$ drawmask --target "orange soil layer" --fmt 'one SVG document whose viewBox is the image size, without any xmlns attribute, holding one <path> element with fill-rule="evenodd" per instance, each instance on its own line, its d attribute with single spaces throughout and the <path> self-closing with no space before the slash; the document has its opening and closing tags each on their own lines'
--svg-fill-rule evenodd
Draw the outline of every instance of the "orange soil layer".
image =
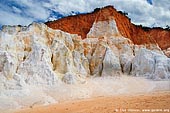
<svg viewBox="0 0 170 113">
<path fill-rule="evenodd" d="M 157 92 L 150 94 L 145 94 L 126 96 L 120 96 L 106 97 L 102 97 L 91 99 L 82 100 L 76 101 L 67 102 L 54 105 L 51 105 L 43 107 L 36 107 L 18 111 L 18 112 L 15 113 L 107 113 L 122 112 L 120 111 L 125 110 L 127 111 L 121 113 L 125 113 L 168 113 L 168 112 L 170 109 L 170 92 Z M 152 110 L 152 111 L 142 111 L 144 110 Z M 159 110 L 159 111 L 152 112 L 154 110 Z"/>
<path fill-rule="evenodd" d="M 48 26 L 54 29 L 59 29 L 72 34 L 77 34 L 81 36 L 84 39 L 92 26 L 94 22 L 101 21 L 107 21 L 113 19 L 115 19 L 118 29 L 123 36 L 128 38 L 132 40 L 135 44 L 140 44 L 157 43 L 163 49 L 170 47 L 170 30 L 166 30 L 159 28 L 157 28 L 146 30 L 140 26 L 137 26 L 131 23 L 130 19 L 121 13 L 117 11 L 116 10 L 116 9 L 111 6 L 108 6 L 101 9 L 98 9 L 91 13 L 86 14 L 82 14 L 73 16 L 66 17 L 55 21 L 44 23 Z"/>
</svg>

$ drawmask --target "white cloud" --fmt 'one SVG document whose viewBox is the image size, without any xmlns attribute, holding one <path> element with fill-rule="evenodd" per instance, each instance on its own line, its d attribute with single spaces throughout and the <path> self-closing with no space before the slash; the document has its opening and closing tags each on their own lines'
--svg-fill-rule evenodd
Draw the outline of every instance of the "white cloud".
<svg viewBox="0 0 170 113">
<path fill-rule="evenodd" d="M 33 18 L 42 20 L 46 19 L 49 15 L 49 13 L 47 9 L 43 7 L 41 3 L 42 3 L 42 2 L 34 0 L 14 0 L 12 1 L 18 4 L 20 4 L 20 5 L 25 7 L 25 9 L 23 9 L 23 10 L 25 14 L 26 15 Z"/>
<path fill-rule="evenodd" d="M 12 6 L 13 11 L 16 13 L 21 13 L 22 11 L 18 8 L 14 6 Z"/>
<path fill-rule="evenodd" d="M 118 10 L 120 10 L 128 12 L 129 15 L 128 15 L 131 19 L 133 23 L 137 24 L 141 24 L 145 26 L 154 26 L 152 25 L 159 26 L 163 26 L 170 25 L 170 0 L 153 0 L 153 5 L 151 5 L 146 1 L 148 0 L 68 0 L 70 1 L 62 0 L 50 0 L 51 5 L 52 4 L 56 4 L 53 6 L 52 5 L 49 7 L 53 7 L 55 11 L 57 11 L 64 14 L 70 14 L 71 11 L 78 11 L 82 13 L 86 12 L 90 12 L 94 10 L 94 9 L 98 7 L 102 7 L 108 5 L 114 5 L 114 7 Z"/>
<path fill-rule="evenodd" d="M 23 24 L 28 24 L 32 21 L 42 20 L 46 21 L 48 17 L 49 19 L 50 11 L 51 10 L 52 10 L 60 13 L 65 15 L 69 15 L 72 11 L 77 11 L 81 13 L 91 12 L 92 11 L 96 8 L 98 7 L 102 7 L 108 5 L 113 5 L 116 9 L 128 12 L 129 16 L 133 22 L 137 24 L 141 24 L 146 26 L 150 26 L 154 25 L 159 26 L 163 26 L 170 25 L 170 0 L 152 0 L 153 4 L 154 5 L 150 5 L 147 1 L 148 0 L 40 0 L 42 1 L 36 0 L 5 0 L 7 1 L 15 3 L 24 8 L 19 8 L 15 6 L 12 6 L 13 11 L 11 10 L 9 6 L 5 4 L 5 5 L 0 3 L 0 8 L 1 6 L 0 13 L 4 17 L 0 18 L 0 24 L 12 24 L 10 23 L 16 24 L 20 24 L 25 25 Z M 17 21 L 12 21 L 12 20 L 16 20 Z"/>
<path fill-rule="evenodd" d="M 34 21 L 34 19 L 26 17 L 21 16 L 13 13 L 11 12 L 1 11 L 0 9 L 0 24 L 5 25 L 19 25 L 17 24 L 23 25 L 27 25 Z"/>
</svg>

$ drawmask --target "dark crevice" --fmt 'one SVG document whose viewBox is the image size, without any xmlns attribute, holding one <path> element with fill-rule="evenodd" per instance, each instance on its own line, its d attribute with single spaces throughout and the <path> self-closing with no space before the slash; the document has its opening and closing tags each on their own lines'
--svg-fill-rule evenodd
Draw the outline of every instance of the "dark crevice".
<svg viewBox="0 0 170 113">
<path fill-rule="evenodd" d="M 104 66 L 103 62 L 106 55 L 106 53 L 108 49 L 109 48 L 106 48 L 102 61 L 102 65 L 100 73 L 100 76 L 102 76 L 102 74 Z"/>
<path fill-rule="evenodd" d="M 102 76 L 103 68 L 104 66 L 102 61 L 101 67 L 102 66 L 100 71 L 99 74 L 101 76 Z"/>
<path fill-rule="evenodd" d="M 133 52 L 133 56 L 135 56 L 135 46 L 133 46 L 132 51 Z"/>
<path fill-rule="evenodd" d="M 89 60 L 88 58 L 89 64 L 90 75 L 92 76 L 94 73 L 92 73 L 92 69 L 91 68 L 92 66 L 91 65 L 92 59 L 96 50 L 97 46 L 96 44 L 96 46 L 93 50 L 93 44 L 91 44 L 91 50 L 92 48 L 91 57 Z"/>
<path fill-rule="evenodd" d="M 132 62 L 130 65 L 130 69 L 128 74 L 131 74 L 132 70 Z"/>
<path fill-rule="evenodd" d="M 27 60 L 26 59 L 26 56 L 24 54 L 23 61 Z"/>
<path fill-rule="evenodd" d="M 53 59 L 54 55 L 52 53 L 51 60 L 53 72 L 55 69 L 53 62 Z"/>
<path fill-rule="evenodd" d="M 120 61 L 121 71 L 123 74 L 124 72 L 123 68 L 124 66 L 123 63 L 122 65 Z M 120 59 L 119 58 L 119 60 L 120 60 Z"/>
<path fill-rule="evenodd" d="M 18 73 L 19 65 L 18 65 L 16 69 L 15 73 Z"/>
</svg>

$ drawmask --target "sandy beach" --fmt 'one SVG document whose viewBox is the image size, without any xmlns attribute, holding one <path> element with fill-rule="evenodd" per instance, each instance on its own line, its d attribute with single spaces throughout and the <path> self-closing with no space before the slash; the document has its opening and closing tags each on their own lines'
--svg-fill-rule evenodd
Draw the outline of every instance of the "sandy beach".
<svg viewBox="0 0 170 113">
<path fill-rule="evenodd" d="M 30 108 L 22 109 L 14 113 L 112 113 L 116 112 L 127 113 L 166 113 L 170 112 L 170 92 L 168 91 L 160 91 L 162 92 L 158 92 L 143 94 L 127 95 L 123 95 L 104 97 L 99 97 L 95 98 L 87 99 L 72 101 L 63 102 L 58 104 L 55 104 L 47 106 L 37 106 Z"/>
</svg>

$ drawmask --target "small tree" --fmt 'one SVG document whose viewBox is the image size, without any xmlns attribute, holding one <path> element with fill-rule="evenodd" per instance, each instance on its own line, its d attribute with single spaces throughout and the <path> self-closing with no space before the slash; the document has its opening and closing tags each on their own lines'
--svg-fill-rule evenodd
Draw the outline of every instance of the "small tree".
<svg viewBox="0 0 170 113">
<path fill-rule="evenodd" d="M 128 13 L 124 11 L 123 13 L 126 17 L 128 14 Z"/>
<path fill-rule="evenodd" d="M 166 29 L 168 29 L 169 31 L 170 27 L 169 25 L 168 25 L 166 25 Z"/>
<path fill-rule="evenodd" d="M 94 12 L 96 12 L 100 10 L 100 8 L 96 8 L 95 10 L 94 8 Z"/>
</svg>

